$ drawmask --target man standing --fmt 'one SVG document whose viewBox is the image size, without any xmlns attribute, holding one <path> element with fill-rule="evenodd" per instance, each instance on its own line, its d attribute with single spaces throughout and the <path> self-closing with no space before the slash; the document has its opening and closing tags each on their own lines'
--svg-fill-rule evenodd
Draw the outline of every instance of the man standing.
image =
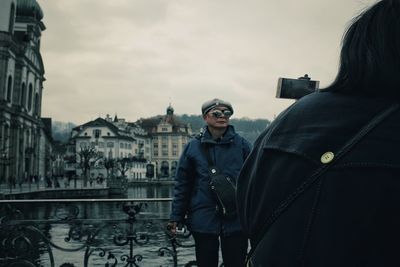
<svg viewBox="0 0 400 267">
<path fill-rule="evenodd" d="M 220 241 L 224 267 L 243 267 L 247 251 L 248 241 L 243 233 L 237 216 L 228 219 L 219 215 L 216 208 L 217 204 L 215 197 L 209 187 L 210 179 L 206 152 L 210 155 L 213 165 L 217 167 L 219 172 L 231 177 L 235 182 L 241 168 L 251 148 L 250 143 L 236 133 L 233 126 L 229 125 L 229 120 L 234 111 L 231 103 L 218 99 L 213 99 L 202 104 L 202 112 L 203 118 L 207 125 L 202 129 L 201 133 L 187 144 L 180 158 L 176 174 L 173 200 L 169 226 L 172 234 L 176 234 L 177 225 L 184 222 L 193 235 L 195 243 L 197 265 L 201 267 L 217 267 Z M 209 148 L 205 151 L 204 146 Z"/>
</svg>

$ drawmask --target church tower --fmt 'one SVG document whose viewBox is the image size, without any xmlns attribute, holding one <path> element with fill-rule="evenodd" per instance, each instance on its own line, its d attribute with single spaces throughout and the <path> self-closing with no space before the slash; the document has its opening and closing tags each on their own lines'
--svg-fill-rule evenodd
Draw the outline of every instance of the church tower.
<svg viewBox="0 0 400 267">
<path fill-rule="evenodd" d="M 0 165 L 0 182 L 5 182 L 14 176 L 17 181 L 25 179 L 30 176 L 45 176 L 45 150 L 49 153 L 49 143 L 45 141 L 44 126 L 41 119 L 41 108 L 44 77 L 44 67 L 40 50 L 40 42 L 42 33 L 45 29 L 43 22 L 43 12 L 36 0 L 0 0 L 0 150 L 1 154 Z"/>
</svg>

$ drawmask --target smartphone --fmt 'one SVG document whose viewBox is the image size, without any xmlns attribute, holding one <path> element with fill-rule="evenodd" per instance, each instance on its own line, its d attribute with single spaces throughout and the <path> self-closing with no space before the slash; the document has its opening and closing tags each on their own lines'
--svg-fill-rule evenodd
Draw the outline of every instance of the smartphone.
<svg viewBox="0 0 400 267">
<path fill-rule="evenodd" d="M 180 227 L 182 228 L 177 227 L 176 229 L 176 233 L 179 234 L 184 234 L 186 231 L 185 227 Z"/>
<path fill-rule="evenodd" d="M 307 74 L 297 79 L 289 78 L 279 78 L 277 86 L 276 98 L 298 99 L 319 89 L 319 81 L 313 80 L 310 79 Z"/>
</svg>

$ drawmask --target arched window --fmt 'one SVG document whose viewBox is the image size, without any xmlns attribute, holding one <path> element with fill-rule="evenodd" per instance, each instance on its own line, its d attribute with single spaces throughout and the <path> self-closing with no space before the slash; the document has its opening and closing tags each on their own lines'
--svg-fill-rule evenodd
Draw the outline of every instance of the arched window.
<svg viewBox="0 0 400 267">
<path fill-rule="evenodd" d="M 7 86 L 6 99 L 9 102 L 11 102 L 11 98 L 12 84 L 12 77 L 11 74 L 8 78 Z"/>
<path fill-rule="evenodd" d="M 25 146 L 28 147 L 30 144 L 30 133 L 29 128 L 26 132 Z"/>
<path fill-rule="evenodd" d="M 13 2 L 11 5 L 10 13 L 9 24 L 9 32 L 12 33 L 13 33 L 14 28 L 15 16 L 15 6 Z"/>
<path fill-rule="evenodd" d="M 26 84 L 24 83 L 22 83 L 21 92 L 20 104 L 22 107 L 26 107 Z"/>
<path fill-rule="evenodd" d="M 171 175 L 174 176 L 175 176 L 176 172 L 176 170 L 178 163 L 177 161 L 173 161 L 171 164 Z"/>
<path fill-rule="evenodd" d="M 6 140 L 5 136 L 7 135 L 5 133 L 6 129 L 5 131 L 6 124 L 3 125 L 1 122 L 0 127 L 0 152 L 3 151 L 5 151 L 6 144 L 5 141 Z"/>
<path fill-rule="evenodd" d="M 8 124 L 5 124 L 4 127 L 4 142 L 3 147 L 7 152 L 9 144 L 10 133 L 10 129 Z"/>
<path fill-rule="evenodd" d="M 28 91 L 29 89 L 28 94 L 28 110 L 30 111 L 32 107 L 32 100 L 33 88 L 31 82 L 28 87 L 29 88 Z"/>
<path fill-rule="evenodd" d="M 34 104 L 34 114 L 38 115 L 39 113 L 39 94 L 37 93 L 35 93 Z"/>
<path fill-rule="evenodd" d="M 160 173 L 161 171 L 161 177 L 169 177 L 169 165 L 168 161 L 162 161 L 161 164 Z"/>
</svg>

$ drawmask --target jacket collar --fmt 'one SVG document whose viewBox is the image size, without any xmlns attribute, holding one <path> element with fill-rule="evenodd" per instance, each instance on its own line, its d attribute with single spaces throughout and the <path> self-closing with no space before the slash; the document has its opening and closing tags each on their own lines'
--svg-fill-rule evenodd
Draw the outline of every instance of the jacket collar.
<svg viewBox="0 0 400 267">
<path fill-rule="evenodd" d="M 219 138 L 219 140 L 214 140 L 211 135 L 211 134 L 208 129 L 208 126 L 205 126 L 201 129 L 200 138 L 201 143 L 222 144 L 232 143 L 230 142 L 232 142 L 236 134 L 234 127 L 232 125 L 228 125 L 228 126 L 222 138 Z"/>
</svg>

